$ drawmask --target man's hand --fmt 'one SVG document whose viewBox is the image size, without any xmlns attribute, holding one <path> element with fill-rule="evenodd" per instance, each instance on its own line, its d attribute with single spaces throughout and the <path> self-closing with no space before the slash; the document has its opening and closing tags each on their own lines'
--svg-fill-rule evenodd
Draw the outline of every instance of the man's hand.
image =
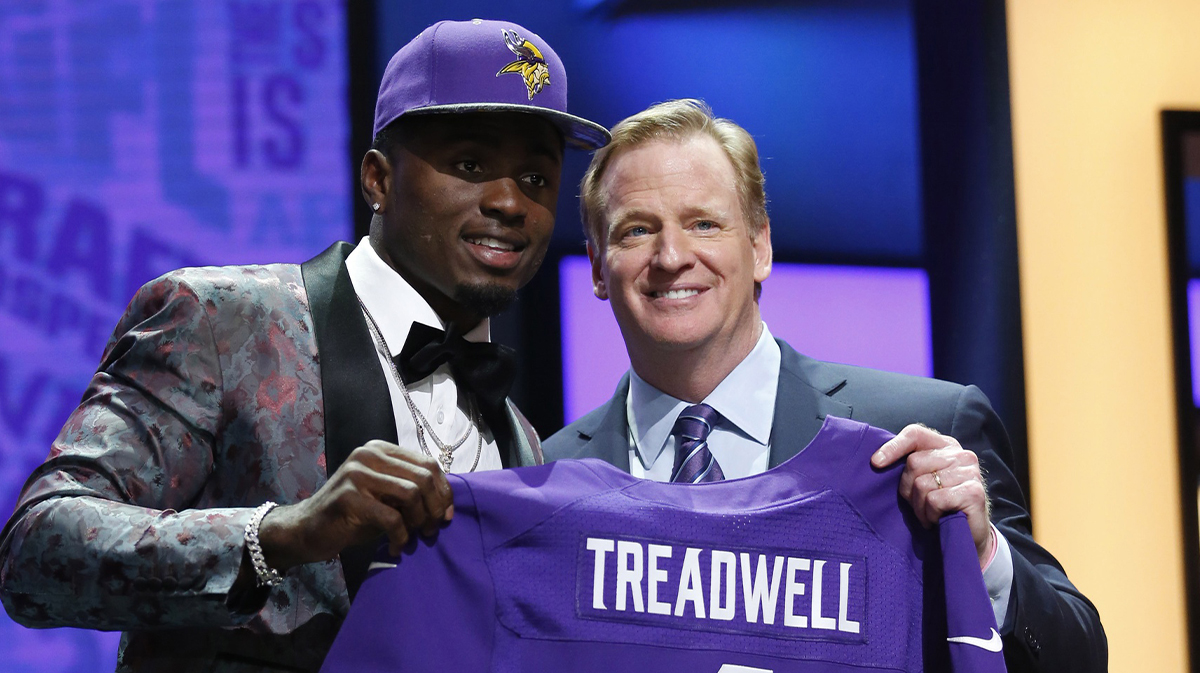
<svg viewBox="0 0 1200 673">
<path fill-rule="evenodd" d="M 435 460 L 421 452 L 381 441 L 371 441 L 353 451 L 342 465 L 314 495 L 298 503 L 272 509 L 261 523 L 259 536 L 268 565 L 282 572 L 291 566 L 332 559 L 348 546 L 369 541 L 383 534 L 389 538 L 391 554 L 398 554 L 414 529 L 429 536 L 453 516 L 452 491 Z"/>
<path fill-rule="evenodd" d="M 958 511 L 966 514 L 982 569 L 993 554 L 993 545 L 988 498 L 977 456 L 964 448 L 953 438 L 921 425 L 906 426 L 895 438 L 883 445 L 870 459 L 875 468 L 886 467 L 907 456 L 907 463 L 900 480 L 899 495 L 909 502 L 918 520 L 928 529 L 944 515 Z"/>
</svg>

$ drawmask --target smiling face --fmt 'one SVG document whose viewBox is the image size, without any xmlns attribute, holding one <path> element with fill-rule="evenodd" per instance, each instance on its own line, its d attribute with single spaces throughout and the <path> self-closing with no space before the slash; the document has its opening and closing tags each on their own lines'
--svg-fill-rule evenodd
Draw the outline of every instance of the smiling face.
<svg viewBox="0 0 1200 673">
<path fill-rule="evenodd" d="M 660 363 L 677 362 L 673 355 L 684 352 L 693 365 L 715 366 L 728 372 L 749 353 L 758 337 L 760 320 L 753 285 L 766 279 L 771 270 L 771 249 L 768 227 L 752 239 L 737 191 L 733 166 L 714 138 L 701 134 L 680 139 L 653 140 L 630 148 L 613 157 L 601 181 L 604 232 L 599 251 L 590 247 L 596 296 L 610 301 L 636 371 L 643 376 Z"/>
<path fill-rule="evenodd" d="M 467 328 L 507 306 L 540 266 L 552 234 L 562 163 L 563 141 L 552 125 L 536 116 L 520 113 L 430 114 L 402 119 L 398 137 L 386 157 L 374 149 L 364 158 L 362 170 L 363 193 L 369 204 L 381 204 L 371 224 L 371 242 L 376 251 L 414 287 L 445 320 L 458 322 Z"/>
</svg>

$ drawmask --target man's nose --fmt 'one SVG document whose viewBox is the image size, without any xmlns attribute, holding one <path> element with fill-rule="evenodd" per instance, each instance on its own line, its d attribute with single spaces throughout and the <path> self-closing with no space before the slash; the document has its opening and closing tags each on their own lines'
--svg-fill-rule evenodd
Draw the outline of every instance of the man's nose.
<svg viewBox="0 0 1200 673">
<path fill-rule="evenodd" d="M 694 262 L 694 251 L 691 240 L 682 227 L 675 225 L 668 225 L 663 227 L 658 234 L 654 259 L 655 266 L 667 272 L 676 272 L 689 266 Z"/>
<path fill-rule="evenodd" d="M 480 207 L 484 215 L 509 222 L 523 220 L 527 212 L 527 204 L 528 200 L 517 181 L 509 176 L 489 181 L 485 184 Z"/>
</svg>

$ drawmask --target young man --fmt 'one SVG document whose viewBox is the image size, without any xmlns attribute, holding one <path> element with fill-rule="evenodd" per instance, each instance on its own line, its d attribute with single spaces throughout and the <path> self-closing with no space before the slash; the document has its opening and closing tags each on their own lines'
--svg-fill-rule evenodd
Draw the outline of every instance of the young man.
<svg viewBox="0 0 1200 673">
<path fill-rule="evenodd" d="M 870 460 L 876 469 L 907 459 L 898 491 L 924 525 L 935 524 L 943 514 L 962 511 L 966 515 L 1003 643 L 1009 671 L 1106 671 L 1106 640 L 1095 608 L 1068 580 L 1058 561 L 1033 541 L 1023 497 L 1007 464 L 1012 455 L 1002 425 L 979 389 L 945 382 L 815 361 L 773 338 L 760 316 L 757 297 L 771 270 L 772 254 L 763 180 L 753 139 L 735 123 L 714 116 L 698 101 L 672 101 L 651 107 L 615 126 L 612 143 L 595 154 L 582 184 L 583 213 L 596 297 L 610 301 L 633 366 L 609 402 L 551 437 L 544 445 L 546 459 L 597 457 L 643 477 L 665 481 L 709 481 L 757 474 L 794 456 L 815 437 L 825 416 L 847 417 L 899 434 Z M 981 641 L 982 648 L 999 647 L 999 642 Z"/>
<path fill-rule="evenodd" d="M 560 59 L 537 35 L 513 23 L 478 20 L 435 24 L 396 53 L 385 72 L 376 104 L 374 148 L 362 159 L 362 194 L 375 212 L 368 237 L 356 247 L 340 242 L 304 265 L 182 269 L 140 289 L 117 327 L 91 385 L 42 465 L 32 474 L 0 542 L 0 592 L 9 615 L 22 624 L 125 630 L 117 671 L 317 670 L 381 535 L 400 546 L 414 530 L 430 530 L 453 515 L 444 473 L 542 462 L 538 438 L 507 397 L 513 366 L 488 340 L 488 317 L 505 307 L 539 267 L 551 237 L 565 145 L 591 149 L 608 142 L 606 129 L 567 113 L 567 80 Z"/>
</svg>

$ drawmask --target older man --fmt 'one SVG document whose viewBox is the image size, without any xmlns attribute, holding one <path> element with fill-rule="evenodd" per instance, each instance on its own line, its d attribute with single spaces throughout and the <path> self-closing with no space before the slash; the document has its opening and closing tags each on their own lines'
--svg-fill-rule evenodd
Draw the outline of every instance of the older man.
<svg viewBox="0 0 1200 673">
<path fill-rule="evenodd" d="M 382 534 L 395 546 L 453 516 L 445 471 L 463 472 L 542 462 L 536 434 L 506 397 L 513 366 L 488 340 L 488 318 L 508 304 L 541 264 L 552 231 L 565 145 L 593 149 L 609 139 L 606 129 L 567 113 L 566 74 L 554 51 L 534 33 L 512 23 L 476 20 L 433 25 L 396 53 L 385 71 L 375 113 L 376 142 L 361 163 L 362 194 L 375 213 L 368 236 L 355 247 L 341 242 L 303 265 L 186 269 L 168 274 L 140 289 L 117 328 L 84 399 L 23 491 L 0 544 L 0 594 L 10 615 L 22 624 L 125 630 L 117 671 L 317 670 Z"/>
<path fill-rule="evenodd" d="M 773 338 L 761 319 L 757 298 L 771 270 L 772 252 L 762 176 L 754 142 L 745 129 L 713 115 L 701 102 L 684 100 L 659 104 L 616 125 L 611 144 L 596 153 L 582 183 L 583 212 L 596 297 L 610 302 L 633 365 L 610 401 L 544 442 L 546 459 L 598 457 L 639 476 L 665 481 L 708 481 L 757 474 L 794 456 L 813 439 L 826 415 L 849 417 L 899 434 L 870 459 L 876 468 L 907 460 L 898 489 L 923 525 L 934 525 L 944 513 L 965 512 L 1011 671 L 1104 671 L 1108 663 L 1106 642 L 1096 609 L 1068 580 L 1058 561 L 1033 541 L 1022 494 L 1006 463 L 1011 455 L 1004 429 L 982 393 L 975 387 L 815 361 Z M 711 433 L 701 442 L 682 428 L 702 422 Z"/>
</svg>

